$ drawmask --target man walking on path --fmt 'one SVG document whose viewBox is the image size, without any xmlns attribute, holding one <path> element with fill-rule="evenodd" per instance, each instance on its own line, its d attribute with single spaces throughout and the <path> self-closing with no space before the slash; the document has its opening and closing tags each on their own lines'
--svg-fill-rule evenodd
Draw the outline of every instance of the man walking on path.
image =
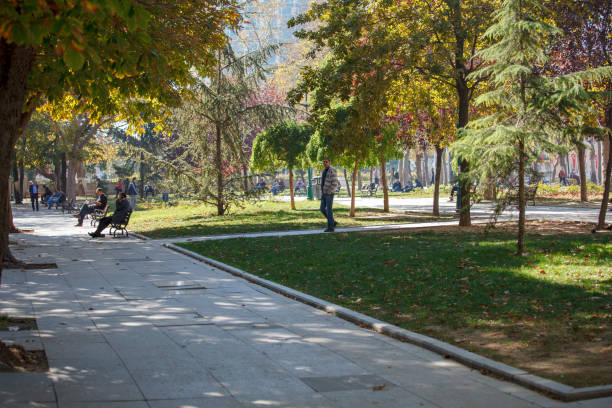
<svg viewBox="0 0 612 408">
<path fill-rule="evenodd" d="M 129 195 L 130 199 L 130 205 L 133 212 L 135 209 L 137 198 L 138 193 L 136 183 L 136 178 L 133 178 L 126 191 L 127 195 Z"/>
<path fill-rule="evenodd" d="M 34 182 L 30 181 L 29 190 L 31 200 L 32 208 L 33 211 L 39 211 L 39 204 L 38 200 L 39 196 L 38 185 L 36 180 L 32 181 Z"/>
<path fill-rule="evenodd" d="M 337 170 L 330 166 L 330 159 L 323 159 L 324 168 L 325 167 L 321 175 L 321 203 L 320 210 L 327 219 L 327 227 L 323 232 L 333 232 L 335 227 L 338 224 L 334 221 L 332 208 L 334 195 L 340 184 L 337 175 Z"/>
</svg>

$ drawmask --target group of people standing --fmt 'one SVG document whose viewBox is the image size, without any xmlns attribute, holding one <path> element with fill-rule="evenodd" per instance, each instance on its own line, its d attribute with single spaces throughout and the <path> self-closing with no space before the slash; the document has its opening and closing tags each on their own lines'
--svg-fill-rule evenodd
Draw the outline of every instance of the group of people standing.
<svg viewBox="0 0 612 408">
<path fill-rule="evenodd" d="M 138 193 L 137 180 L 138 179 L 134 178 L 130 182 L 127 178 L 123 181 L 119 180 L 118 181 L 115 187 L 116 195 L 116 199 L 122 191 L 124 193 L 130 197 L 130 206 L 133 210 L 136 205 Z M 147 187 L 151 187 L 148 184 Z"/>
</svg>

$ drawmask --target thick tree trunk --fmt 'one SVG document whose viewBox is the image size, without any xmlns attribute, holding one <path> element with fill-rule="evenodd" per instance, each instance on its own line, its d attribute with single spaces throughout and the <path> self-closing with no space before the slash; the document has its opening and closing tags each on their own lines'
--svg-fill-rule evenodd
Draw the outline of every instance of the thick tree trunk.
<svg viewBox="0 0 612 408">
<path fill-rule="evenodd" d="M 62 153 L 61 158 L 60 183 L 61 189 L 66 195 L 67 189 L 67 164 L 66 153 Z"/>
<path fill-rule="evenodd" d="M 294 197 L 294 185 L 293 181 L 294 177 L 292 169 L 289 169 L 289 182 L 290 198 L 291 210 L 296 210 L 295 202 Z"/>
<path fill-rule="evenodd" d="M 608 127 L 607 138 L 607 142 L 608 146 L 607 151 L 607 155 L 605 163 L 604 180 L 604 191 L 597 224 L 596 229 L 601 229 L 605 228 L 605 219 L 609 201 L 612 176 L 612 110 L 612 106 L 607 106 L 605 113 L 605 119 L 606 127 Z"/>
<path fill-rule="evenodd" d="M 444 153 L 444 149 L 443 149 L 436 145 L 435 147 L 436 155 L 435 173 L 434 186 L 433 210 L 432 212 L 434 216 L 439 216 L 439 190 L 441 177 L 442 161 L 442 157 Z"/>
<path fill-rule="evenodd" d="M 349 184 L 348 179 L 346 168 L 343 168 L 343 173 L 345 181 L 347 192 L 349 196 L 350 198 L 351 196 L 351 192 L 349 188 Z"/>
<path fill-rule="evenodd" d="M 359 156 L 357 155 L 356 154 L 352 177 L 351 186 L 351 198 L 350 217 L 355 217 L 355 193 L 356 175 L 359 168 L 358 166 L 359 164 Z"/>
<path fill-rule="evenodd" d="M 580 187 L 580 199 L 582 203 L 588 201 L 587 192 L 586 166 L 585 159 L 585 149 L 584 145 L 581 140 L 577 145 L 577 150 L 579 167 Z"/>
<path fill-rule="evenodd" d="M 20 203 L 22 203 L 25 195 L 24 193 L 25 175 L 25 168 L 24 164 L 23 159 L 20 161 L 19 168 L 19 186 L 18 184 L 20 199 L 21 199 Z"/>
<path fill-rule="evenodd" d="M 519 143 L 519 167 L 518 171 L 519 193 L 519 200 L 518 204 L 519 208 L 518 233 L 517 244 L 517 255 L 522 255 L 524 252 L 525 230 L 525 211 L 526 203 L 524 174 L 525 176 L 525 161 L 524 144 L 522 140 Z"/>
<path fill-rule="evenodd" d="M 68 162 L 67 176 L 66 183 L 66 197 L 67 201 L 74 200 L 76 199 L 76 180 L 77 170 L 79 163 L 74 158 L 70 158 Z"/>
<path fill-rule="evenodd" d="M 0 126 L 0 186 L 7 187 L 9 182 L 11 159 L 15 143 L 22 134 L 25 127 L 29 120 L 34 107 L 28 105 L 28 88 L 27 83 L 36 53 L 34 49 L 7 43 L 4 38 L 0 38 L 0 122 L 3 126 Z M 10 196 L 6 194 L 0 194 L 0 280 L 3 260 L 14 260 L 8 246 L 9 217 L 7 212 L 9 208 L 8 202 Z"/>
<path fill-rule="evenodd" d="M 416 174 L 416 178 L 422 183 L 423 183 L 422 172 L 422 165 L 421 154 L 417 151 L 415 155 Z"/>
<path fill-rule="evenodd" d="M 386 171 L 383 171 L 381 175 L 381 181 L 383 189 L 383 200 L 384 206 L 383 211 L 385 212 L 389 212 L 389 203 L 388 188 L 386 175 Z M 385 158 L 384 153 L 381 148 L 380 157 L 382 165 L 382 168 L 385 169 Z"/>
</svg>

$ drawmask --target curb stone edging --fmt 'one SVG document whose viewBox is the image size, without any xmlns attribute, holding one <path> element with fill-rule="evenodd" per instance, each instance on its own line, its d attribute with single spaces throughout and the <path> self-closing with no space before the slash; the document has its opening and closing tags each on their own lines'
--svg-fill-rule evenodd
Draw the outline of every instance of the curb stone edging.
<svg viewBox="0 0 612 408">
<path fill-rule="evenodd" d="M 130 231 L 128 229 L 129 234 L 141 240 L 149 240 L 149 238 L 144 235 Z"/>
<path fill-rule="evenodd" d="M 526 371 L 487 358 L 433 338 L 407 330 L 309 295 L 254 275 L 239 269 L 172 244 L 162 244 L 167 248 L 203 262 L 236 276 L 269 289 L 278 293 L 334 315 L 343 319 L 396 339 L 411 343 L 455 360 L 472 368 L 488 371 L 509 381 L 546 394 L 567 402 L 612 396 L 612 385 L 608 385 L 578 388 L 573 387 L 551 380 L 530 374 Z"/>
</svg>

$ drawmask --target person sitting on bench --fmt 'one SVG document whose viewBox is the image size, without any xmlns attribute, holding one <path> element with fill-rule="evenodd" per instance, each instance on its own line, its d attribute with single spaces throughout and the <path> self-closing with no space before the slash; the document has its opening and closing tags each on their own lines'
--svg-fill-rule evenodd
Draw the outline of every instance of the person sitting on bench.
<svg viewBox="0 0 612 408">
<path fill-rule="evenodd" d="M 102 189 L 97 187 L 96 192 L 98 196 L 98 200 L 90 204 L 88 203 L 84 204 L 81 208 L 79 214 L 75 214 L 74 217 L 78 218 L 78 223 L 74 226 L 82 226 L 84 217 L 89 214 L 93 213 L 96 209 L 104 210 L 107 204 L 107 198 Z"/>
<path fill-rule="evenodd" d="M 48 208 L 49 209 L 51 209 L 53 204 L 58 205 L 62 203 L 65 199 L 65 197 L 64 193 L 60 190 L 59 189 L 56 193 L 47 200 Z"/>
<path fill-rule="evenodd" d="M 101 233 L 106 227 L 112 223 L 119 223 L 125 220 L 126 217 L 131 208 L 130 204 L 126 198 L 126 193 L 121 192 L 117 201 L 116 200 L 116 204 L 115 210 L 112 216 L 107 216 L 100 219 L 97 229 L 93 232 L 87 233 L 93 238 L 100 237 L 104 236 Z"/>
</svg>

